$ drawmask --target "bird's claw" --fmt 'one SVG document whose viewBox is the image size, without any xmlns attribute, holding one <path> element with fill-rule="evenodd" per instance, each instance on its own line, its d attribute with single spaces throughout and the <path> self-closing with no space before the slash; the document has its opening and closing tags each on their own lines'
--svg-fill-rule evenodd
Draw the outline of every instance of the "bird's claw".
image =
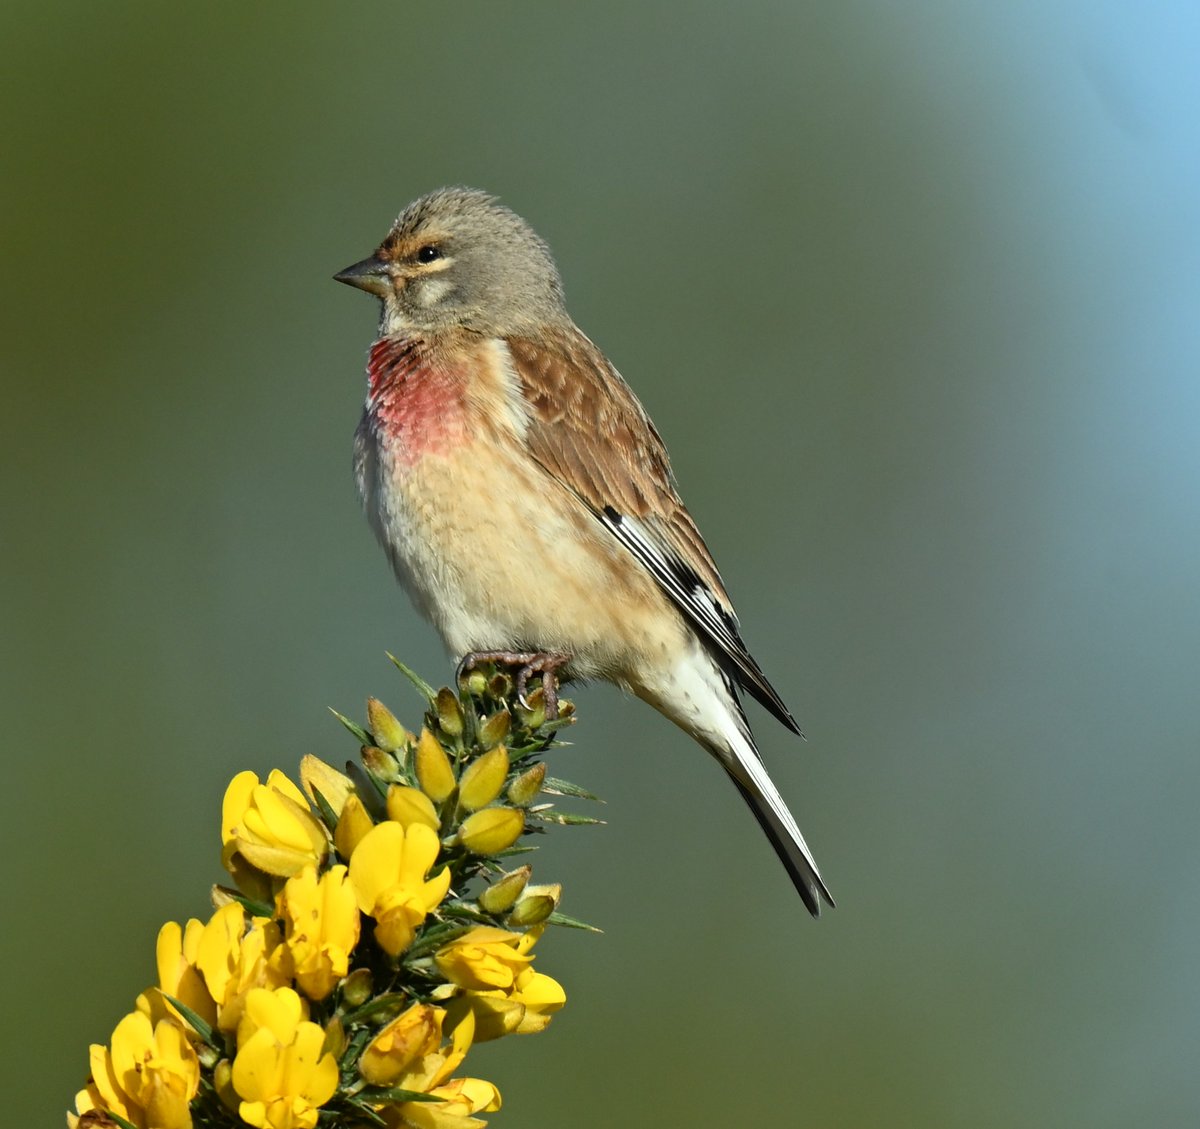
<svg viewBox="0 0 1200 1129">
<path fill-rule="evenodd" d="M 524 709 L 532 710 L 526 695 L 529 677 L 535 673 L 541 674 L 545 714 L 547 721 L 557 720 L 558 714 L 558 673 L 570 660 L 570 655 L 554 652 L 483 651 L 466 654 L 459 664 L 458 672 L 460 676 L 476 668 L 480 663 L 489 662 L 514 668 L 517 700 Z"/>
</svg>

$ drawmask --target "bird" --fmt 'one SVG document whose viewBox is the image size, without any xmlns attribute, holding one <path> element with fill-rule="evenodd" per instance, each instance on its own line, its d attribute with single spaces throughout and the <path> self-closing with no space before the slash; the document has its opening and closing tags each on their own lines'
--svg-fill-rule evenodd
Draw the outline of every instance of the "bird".
<svg viewBox="0 0 1200 1129">
<path fill-rule="evenodd" d="M 380 299 L 379 335 L 369 350 L 365 406 L 354 440 L 354 474 L 365 513 L 402 586 L 466 668 L 488 658 L 518 668 L 520 690 L 534 673 L 541 674 L 551 711 L 556 680 L 608 680 L 655 707 L 715 757 L 750 807 L 811 914 L 834 904 L 805 839 L 763 764 L 739 698 L 744 690 L 793 733 L 803 736 L 793 716 L 747 649 L 722 579 L 693 519 L 679 496 L 664 441 L 630 386 L 567 312 L 560 273 L 548 245 L 525 220 L 484 190 L 444 186 L 407 205 L 374 253 L 333 276 Z"/>
</svg>

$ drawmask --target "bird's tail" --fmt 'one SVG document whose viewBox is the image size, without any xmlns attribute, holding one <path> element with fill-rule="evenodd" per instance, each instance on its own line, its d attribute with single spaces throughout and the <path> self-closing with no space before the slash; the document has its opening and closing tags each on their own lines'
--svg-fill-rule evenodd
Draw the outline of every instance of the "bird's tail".
<svg viewBox="0 0 1200 1129">
<path fill-rule="evenodd" d="M 665 679 L 660 671 L 653 687 L 645 683 L 633 686 L 635 692 L 703 744 L 718 759 L 743 796 L 791 878 L 801 898 L 813 916 L 819 916 L 822 898 L 831 908 L 835 904 L 820 875 L 814 859 L 794 819 L 764 767 L 733 687 L 713 659 L 698 650 L 676 665 Z"/>
<path fill-rule="evenodd" d="M 717 754 L 787 871 L 806 906 L 814 917 L 820 916 L 821 898 L 832 908 L 835 904 L 820 874 L 813 856 L 789 810 L 769 776 L 747 731 L 739 736 L 741 740 L 731 742 L 730 754 Z"/>
</svg>

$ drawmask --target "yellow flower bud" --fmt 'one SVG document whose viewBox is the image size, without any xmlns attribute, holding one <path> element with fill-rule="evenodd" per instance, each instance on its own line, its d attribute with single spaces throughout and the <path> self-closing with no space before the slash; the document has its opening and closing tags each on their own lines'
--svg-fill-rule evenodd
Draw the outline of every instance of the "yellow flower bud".
<svg viewBox="0 0 1200 1129">
<path fill-rule="evenodd" d="M 517 709 L 519 715 L 530 730 L 540 729 L 546 720 L 544 694 L 543 690 L 539 685 L 538 689 L 527 695 L 526 700 L 528 708 L 518 704 Z"/>
<path fill-rule="evenodd" d="M 481 893 L 478 899 L 479 905 L 487 912 L 495 914 L 502 913 L 511 908 L 525 888 L 532 871 L 532 866 L 526 865 L 502 876 Z"/>
<path fill-rule="evenodd" d="M 375 746 L 362 746 L 361 757 L 364 765 L 372 775 L 381 780 L 390 783 L 401 779 L 400 767 L 396 757 L 380 748 Z"/>
<path fill-rule="evenodd" d="M 556 908 L 561 898 L 562 887 L 560 883 L 550 885 L 528 886 L 514 907 L 508 919 L 510 924 L 518 926 L 528 926 L 538 924 L 546 920 Z"/>
<path fill-rule="evenodd" d="M 222 1059 L 215 1066 L 213 1076 L 214 1088 L 222 1105 L 236 1114 L 240 1104 L 240 1099 L 233 1087 L 232 1080 L 232 1062 L 228 1059 Z"/>
<path fill-rule="evenodd" d="M 378 747 L 387 752 L 392 753 L 402 752 L 413 740 L 412 736 L 385 705 L 374 697 L 368 697 L 367 702 L 368 725 Z"/>
<path fill-rule="evenodd" d="M 423 824 L 438 833 L 440 827 L 440 820 L 432 801 L 424 792 L 406 785 L 393 784 L 388 790 L 387 801 L 388 818 L 406 827 L 418 823 Z"/>
<path fill-rule="evenodd" d="M 546 775 L 546 766 L 544 762 L 539 762 L 519 776 L 510 784 L 507 795 L 511 802 L 520 807 L 525 807 L 532 803 L 540 792 Z"/>
<path fill-rule="evenodd" d="M 507 738 L 511 728 L 511 715 L 507 709 L 502 709 L 489 718 L 479 727 L 479 740 L 485 748 L 491 748 L 501 743 Z"/>
<path fill-rule="evenodd" d="M 234 850 L 222 858 L 223 864 L 232 877 L 237 890 L 246 897 L 264 904 L 270 904 L 273 900 L 277 884 L 272 877 L 252 865 L 238 851 Z M 222 888 L 214 886 L 213 890 L 214 908 L 219 908 L 217 897 L 232 898 L 231 892 L 216 893 Z"/>
<path fill-rule="evenodd" d="M 466 682 L 466 686 L 469 693 L 476 697 L 481 697 L 487 690 L 487 679 L 483 672 L 478 670 L 473 670 L 467 675 Z"/>
<path fill-rule="evenodd" d="M 346 1048 L 347 1042 L 344 1026 L 340 1018 L 335 1016 L 325 1024 L 325 1049 L 337 1059 L 340 1059 Z"/>
<path fill-rule="evenodd" d="M 417 745 L 415 766 L 418 780 L 422 791 L 436 803 L 440 803 L 447 799 L 453 791 L 456 783 L 453 768 L 441 744 L 427 728 L 423 728 Z"/>
<path fill-rule="evenodd" d="M 495 855 L 512 846 L 524 831 L 524 813 L 516 809 L 504 807 L 492 807 L 476 812 L 465 820 L 460 828 L 458 838 L 462 845 L 470 852 L 477 855 Z"/>
<path fill-rule="evenodd" d="M 333 837 L 335 848 L 340 856 L 348 861 L 357 845 L 374 824 L 364 805 L 356 794 L 351 794 L 343 806 Z"/>
<path fill-rule="evenodd" d="M 476 811 L 485 807 L 498 797 L 509 771 L 509 759 L 504 745 L 498 745 L 473 762 L 463 773 L 459 783 L 459 800 L 462 807 L 468 811 Z"/>
<path fill-rule="evenodd" d="M 451 737 L 457 738 L 461 736 L 464 730 L 464 721 L 460 703 L 456 695 L 448 687 L 443 687 L 437 693 L 434 705 L 442 731 Z"/>
<path fill-rule="evenodd" d="M 352 1008 L 362 1006 L 371 996 L 374 989 L 373 978 L 369 968 L 358 968 L 345 979 L 342 986 L 342 999 Z"/>
<path fill-rule="evenodd" d="M 313 755 L 309 754 L 303 757 L 300 764 L 300 778 L 305 792 L 312 803 L 316 805 L 316 794 L 319 793 L 335 814 L 340 814 L 347 797 L 353 792 L 353 784 L 349 777 Z"/>
</svg>

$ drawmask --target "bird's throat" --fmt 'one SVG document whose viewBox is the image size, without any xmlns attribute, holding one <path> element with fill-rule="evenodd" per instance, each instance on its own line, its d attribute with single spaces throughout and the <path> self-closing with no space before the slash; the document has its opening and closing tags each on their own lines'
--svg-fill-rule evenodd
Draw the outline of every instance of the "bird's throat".
<svg viewBox="0 0 1200 1129">
<path fill-rule="evenodd" d="M 368 384 L 367 409 L 382 439 L 392 450 L 393 456 L 409 465 L 430 454 L 446 454 L 467 440 L 466 400 L 466 370 L 460 359 L 440 356 L 437 348 L 424 341 L 399 338 L 382 338 L 372 346 L 367 368 Z"/>
</svg>

